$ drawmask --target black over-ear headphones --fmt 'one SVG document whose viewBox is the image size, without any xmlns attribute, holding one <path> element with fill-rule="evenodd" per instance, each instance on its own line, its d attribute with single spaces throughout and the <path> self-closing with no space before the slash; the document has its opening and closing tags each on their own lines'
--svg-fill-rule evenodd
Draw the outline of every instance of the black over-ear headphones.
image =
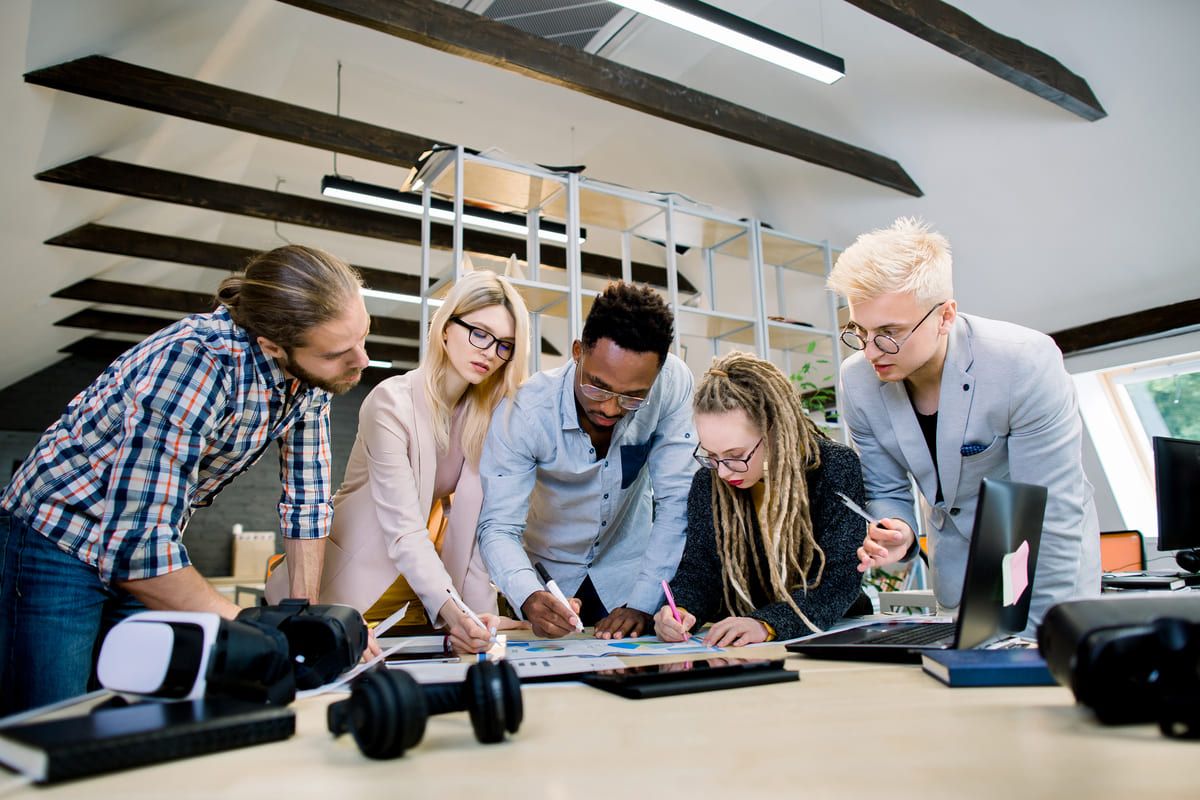
<svg viewBox="0 0 1200 800">
<path fill-rule="evenodd" d="M 469 711 L 476 739 L 484 744 L 503 741 L 505 732 L 516 733 L 524 715 L 518 675 L 509 663 L 484 661 L 470 666 L 464 683 L 420 685 L 408 674 L 399 670 L 372 670 L 357 678 L 352 685 L 350 698 L 330 705 L 327 712 L 328 729 L 337 736 L 350 731 L 364 756 L 377 759 L 396 758 L 420 742 L 428 716 L 465 710 Z"/>
</svg>

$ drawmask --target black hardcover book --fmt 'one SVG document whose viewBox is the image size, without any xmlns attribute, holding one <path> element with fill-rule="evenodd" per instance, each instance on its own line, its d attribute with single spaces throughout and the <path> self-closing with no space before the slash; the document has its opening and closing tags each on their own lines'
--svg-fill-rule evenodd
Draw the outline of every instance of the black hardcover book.
<svg viewBox="0 0 1200 800">
<path fill-rule="evenodd" d="M 165 703 L 147 702 L 116 708 L 100 708 L 86 715 L 20 724 L 0 729 L 0 761 L 40 783 L 50 783 L 290 738 L 295 730 L 295 715 L 290 709 L 222 699 L 208 699 Z"/>
</svg>

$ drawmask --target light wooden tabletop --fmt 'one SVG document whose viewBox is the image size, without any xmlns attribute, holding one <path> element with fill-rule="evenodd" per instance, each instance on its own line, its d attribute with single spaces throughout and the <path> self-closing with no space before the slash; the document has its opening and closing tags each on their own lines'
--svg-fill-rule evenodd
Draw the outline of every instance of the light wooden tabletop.
<svg viewBox="0 0 1200 800">
<path fill-rule="evenodd" d="M 1027 800 L 1031 798 L 1200 798 L 1197 744 L 1164 739 L 1154 725 L 1103 728 L 1060 687 L 950 689 L 921 672 L 920 667 L 811 660 L 793 656 L 787 664 L 802 673 L 800 682 L 634 701 L 575 683 L 524 686 L 525 721 L 519 732 L 503 744 L 486 746 L 475 742 L 466 712 L 431 718 L 423 742 L 393 762 L 362 758 L 350 736 L 334 740 L 325 728 L 325 707 L 339 696 L 314 697 L 297 703 L 297 735 L 288 741 L 149 767 L 48 788 L 19 790 L 14 796 L 102 798 L 459 798 L 586 798 L 899 797 Z M 783 656 L 782 646 L 755 650 L 755 655 Z"/>
</svg>

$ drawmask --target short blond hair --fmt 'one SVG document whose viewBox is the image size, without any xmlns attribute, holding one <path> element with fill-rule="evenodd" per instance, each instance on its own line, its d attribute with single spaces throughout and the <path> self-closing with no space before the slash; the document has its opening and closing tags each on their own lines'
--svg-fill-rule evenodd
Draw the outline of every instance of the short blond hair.
<svg viewBox="0 0 1200 800">
<path fill-rule="evenodd" d="M 885 294 L 911 292 L 921 304 L 942 302 L 953 298 L 952 262 L 949 242 L 943 235 L 931 231 L 924 220 L 902 216 L 888 228 L 860 235 L 854 243 L 840 255 L 827 281 L 829 289 L 853 302 L 870 300 Z"/>
</svg>

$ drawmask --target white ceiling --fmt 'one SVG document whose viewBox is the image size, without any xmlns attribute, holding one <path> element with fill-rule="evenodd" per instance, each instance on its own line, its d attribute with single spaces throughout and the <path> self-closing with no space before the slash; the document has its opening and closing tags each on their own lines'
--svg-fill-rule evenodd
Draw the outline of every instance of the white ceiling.
<svg viewBox="0 0 1200 800">
<path fill-rule="evenodd" d="M 1091 124 L 839 0 L 723 0 L 712 3 L 844 57 L 848 77 L 829 87 L 644 20 L 609 55 L 616 60 L 896 159 L 926 192 L 916 199 L 850 176 L 697 131 L 546 84 L 267 0 L 8 0 L 0 5 L 0 100 L 7 118 L 0 130 L 0 251 L 8 280 L 0 302 L 0 388 L 60 359 L 57 349 L 87 333 L 51 325 L 84 305 L 50 298 L 52 292 L 89 276 L 211 291 L 220 273 L 45 246 L 43 240 L 89 221 L 250 247 L 278 243 L 271 223 L 36 182 L 33 173 L 92 154 L 261 187 L 315 197 L 332 161 L 327 153 L 27 85 L 22 73 L 92 53 L 332 112 L 337 60 L 343 61 L 343 115 L 475 148 L 497 147 L 515 159 L 554 164 L 582 163 L 596 179 L 652 190 L 674 191 L 811 238 L 842 244 L 901 215 L 921 215 L 952 239 L 960 307 L 1049 331 L 1200 296 L 1200 265 L 1188 237 L 1200 228 L 1200 150 L 1195 143 L 1200 120 L 1200 57 L 1192 39 L 1200 28 L 1200 4 L 1188 1 L 1046 0 L 1036 3 L 955 2 L 982 23 L 1050 54 L 1087 80 L 1110 116 Z M 324 246 L 356 263 L 412 271 L 410 248 L 282 225 L 282 237 Z M 397 184 L 401 169 L 341 157 L 339 170 L 356 178 Z"/>
</svg>

